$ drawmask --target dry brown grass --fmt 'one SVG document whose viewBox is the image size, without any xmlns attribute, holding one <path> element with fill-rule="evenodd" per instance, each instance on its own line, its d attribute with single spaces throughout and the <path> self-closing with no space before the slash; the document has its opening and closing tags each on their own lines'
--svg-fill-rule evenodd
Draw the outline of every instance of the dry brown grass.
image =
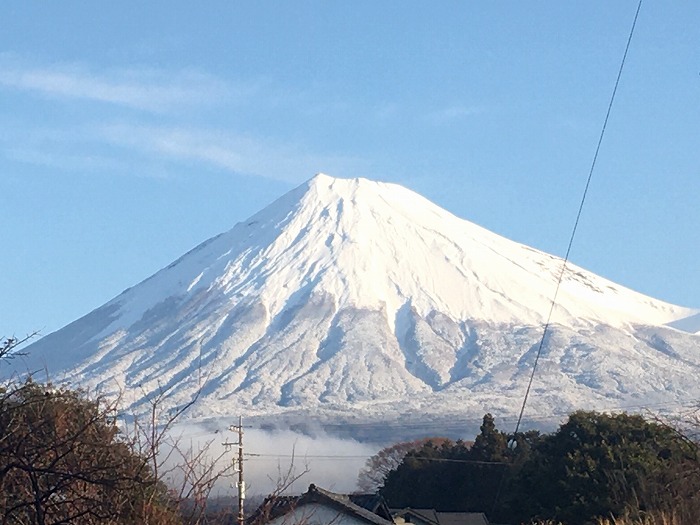
<svg viewBox="0 0 700 525">
<path fill-rule="evenodd" d="M 597 521 L 597 525 L 700 525 L 697 523 L 691 524 L 687 522 L 683 522 L 672 514 L 662 513 L 637 519 L 625 518 L 602 518 Z M 550 520 L 534 522 L 532 525 L 566 525 L 564 523 Z"/>
<path fill-rule="evenodd" d="M 604 519 L 599 520 L 598 525 L 686 525 L 673 515 L 663 513 L 658 514 L 637 519 L 622 518 Z"/>
</svg>

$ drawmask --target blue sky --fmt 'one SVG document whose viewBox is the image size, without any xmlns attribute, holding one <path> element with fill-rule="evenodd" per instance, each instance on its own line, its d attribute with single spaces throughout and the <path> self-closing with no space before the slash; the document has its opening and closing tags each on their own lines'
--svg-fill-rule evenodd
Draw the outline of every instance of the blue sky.
<svg viewBox="0 0 700 525">
<path fill-rule="evenodd" d="M 58 329 L 144 279 L 203 240 L 228 229 L 319 171 L 342 177 L 364 177 L 402 183 L 458 215 L 505 236 L 563 256 L 637 2 L 622 1 L 444 2 L 391 1 L 321 2 L 4 2 L 0 7 L 0 190 L 3 195 L 0 336 Z M 700 3 L 680 2 L 644 4 L 572 253 L 573 262 L 631 288 L 674 303 L 700 307 L 698 260 L 700 241 Z"/>
</svg>

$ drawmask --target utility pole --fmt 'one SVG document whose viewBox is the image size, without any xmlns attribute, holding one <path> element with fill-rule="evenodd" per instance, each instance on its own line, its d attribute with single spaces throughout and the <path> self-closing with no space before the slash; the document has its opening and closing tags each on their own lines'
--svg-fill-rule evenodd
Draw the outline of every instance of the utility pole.
<svg viewBox="0 0 700 525">
<path fill-rule="evenodd" d="M 222 444 L 225 446 L 238 446 L 238 455 L 233 457 L 234 472 L 238 472 L 238 480 L 236 484 L 238 495 L 238 512 L 237 525 L 244 525 L 245 519 L 244 509 L 245 491 L 245 484 L 243 470 L 244 455 L 243 442 L 243 432 L 242 417 L 239 415 L 239 423 L 237 426 L 233 425 L 229 427 L 229 430 L 238 433 L 238 443 L 232 443 L 226 442 Z"/>
</svg>

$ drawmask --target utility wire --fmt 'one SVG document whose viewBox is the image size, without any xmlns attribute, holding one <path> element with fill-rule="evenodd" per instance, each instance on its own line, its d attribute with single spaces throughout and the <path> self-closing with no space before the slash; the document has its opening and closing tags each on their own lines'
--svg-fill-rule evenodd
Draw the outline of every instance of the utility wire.
<svg viewBox="0 0 700 525">
<path fill-rule="evenodd" d="M 271 459 L 328 459 L 332 460 L 351 459 L 367 459 L 367 456 L 315 456 L 284 454 L 250 454 L 246 453 L 246 456 L 252 456 L 256 458 Z M 406 459 L 415 459 L 421 461 L 431 461 L 447 463 L 464 463 L 474 465 L 508 465 L 511 464 L 504 461 L 481 461 L 474 459 L 461 459 L 439 458 L 434 458 L 426 456 L 406 456 Z"/>
<path fill-rule="evenodd" d="M 559 292 L 569 258 L 571 250 L 590 185 L 615 98 L 623 70 L 642 4 L 642 0 L 639 0 L 627 41 L 607 110 L 595 151 L 572 231 L 549 311 L 537 352 L 514 432 L 514 437 L 518 434 L 529 396 L 537 367 L 550 325 Z M 491 514 L 493 514 L 499 501 L 505 478 L 506 471 L 504 470 L 499 483 L 494 500 Z"/>
<path fill-rule="evenodd" d="M 592 178 L 613 105 L 628 52 L 642 4 L 642 0 L 640 0 L 637 8 L 617 76 L 593 158 L 570 238 L 560 274 L 557 283 L 547 319 L 538 348 L 526 391 L 518 418 L 514 434 L 518 433 L 531 388 L 537 368 L 538 362 L 548 333 L 559 292 L 569 258 L 571 250 Z"/>
<path fill-rule="evenodd" d="M 246 456 L 252 457 L 265 458 L 295 459 L 301 458 L 326 459 L 367 459 L 367 455 L 313 455 L 291 454 L 277 454 L 255 453 L 246 453 Z"/>
<path fill-rule="evenodd" d="M 367 456 L 361 455 L 305 455 L 279 454 L 267 454 L 245 453 L 246 456 L 258 458 L 281 459 L 330 459 L 334 460 L 349 459 L 367 459 Z M 509 463 L 501 461 L 489 461 L 443 458 L 411 455 L 406 457 L 406 459 L 413 459 L 422 461 L 445 462 L 467 464 L 492 465 L 508 465 Z"/>
</svg>

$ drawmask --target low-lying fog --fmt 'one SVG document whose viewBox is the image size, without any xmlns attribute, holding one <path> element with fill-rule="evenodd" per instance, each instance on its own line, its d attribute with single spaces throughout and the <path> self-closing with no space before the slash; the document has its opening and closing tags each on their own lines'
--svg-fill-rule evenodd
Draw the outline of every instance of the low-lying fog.
<svg viewBox="0 0 700 525">
<path fill-rule="evenodd" d="M 335 492 L 348 493 L 356 490 L 358 473 L 368 459 L 386 444 L 371 444 L 331 436 L 321 431 L 317 432 L 312 436 L 288 430 L 278 430 L 270 431 L 244 427 L 244 477 L 249 497 L 269 494 L 284 485 L 286 493 L 298 494 L 305 491 L 311 483 Z M 218 458 L 217 469 L 224 470 L 239 453 L 236 445 L 226 447 L 223 443 L 237 443 L 238 437 L 236 432 L 228 430 L 213 430 L 202 425 L 182 423 L 174 426 L 169 435 L 178 440 L 178 449 L 182 451 L 191 450 L 196 452 L 205 449 L 208 460 Z M 235 495 L 236 474 L 218 482 L 210 495 L 214 496 Z M 167 460 L 173 466 L 183 461 L 178 452 Z"/>
</svg>

